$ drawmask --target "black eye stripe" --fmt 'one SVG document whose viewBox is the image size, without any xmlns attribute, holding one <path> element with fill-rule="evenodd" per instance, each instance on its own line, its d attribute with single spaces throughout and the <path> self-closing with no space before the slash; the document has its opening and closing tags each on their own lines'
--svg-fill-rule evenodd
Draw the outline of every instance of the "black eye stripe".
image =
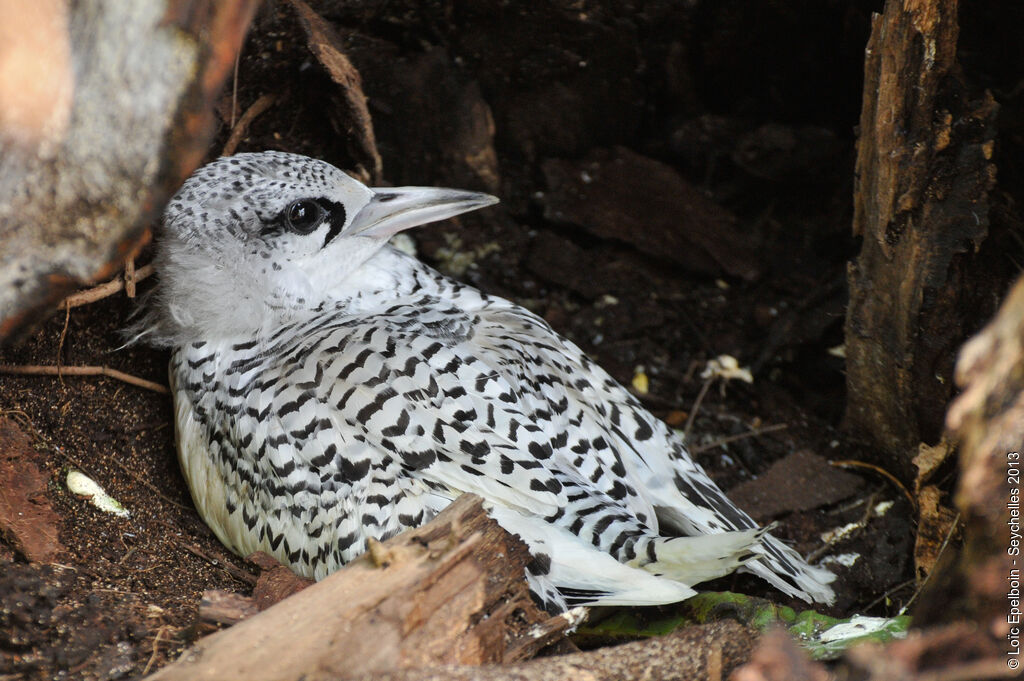
<svg viewBox="0 0 1024 681">
<path fill-rule="evenodd" d="M 344 206 L 340 203 L 321 198 L 319 199 L 302 199 L 292 202 L 270 221 L 265 223 L 260 235 L 267 237 L 278 236 L 286 232 L 296 233 L 301 235 L 310 234 L 326 220 L 329 226 L 324 245 L 329 243 L 340 234 L 346 223 L 347 216 Z"/>
<path fill-rule="evenodd" d="M 327 213 L 329 221 L 329 226 L 327 235 L 324 242 L 324 246 L 328 244 L 339 235 L 346 223 L 347 215 L 344 207 L 342 204 L 324 199 L 320 199 L 318 202 L 324 209 Z"/>
</svg>

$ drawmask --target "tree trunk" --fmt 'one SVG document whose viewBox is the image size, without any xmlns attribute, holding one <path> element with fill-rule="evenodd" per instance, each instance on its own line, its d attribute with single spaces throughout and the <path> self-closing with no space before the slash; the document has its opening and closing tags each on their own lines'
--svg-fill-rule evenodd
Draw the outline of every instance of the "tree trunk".
<svg viewBox="0 0 1024 681">
<path fill-rule="evenodd" d="M 850 301 L 846 321 L 847 400 L 846 423 L 857 435 L 867 439 L 895 461 L 894 472 L 907 480 L 913 480 L 912 457 L 921 441 L 935 443 L 942 434 L 944 412 L 953 392 L 952 371 L 956 350 L 977 324 L 979 285 L 969 257 L 960 254 L 977 249 L 988 230 L 988 193 L 995 183 L 995 167 L 991 161 L 997 106 L 989 95 L 969 102 L 956 63 L 958 0 L 888 0 L 883 15 L 876 15 L 866 50 L 864 91 L 856 167 L 853 229 L 863 240 L 861 254 L 849 268 Z"/>
</svg>

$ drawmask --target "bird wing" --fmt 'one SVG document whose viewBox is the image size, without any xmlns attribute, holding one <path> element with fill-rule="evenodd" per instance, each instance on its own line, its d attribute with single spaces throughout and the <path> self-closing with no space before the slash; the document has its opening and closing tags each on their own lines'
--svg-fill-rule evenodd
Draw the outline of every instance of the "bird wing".
<svg viewBox="0 0 1024 681">
<path fill-rule="evenodd" d="M 576 458 L 562 448 L 557 458 L 560 469 L 593 480 L 582 473 L 600 471 L 599 485 L 590 485 L 636 514 L 648 528 L 667 536 L 688 536 L 728 533 L 747 534 L 758 524 L 734 504 L 688 454 L 681 437 L 647 411 L 636 398 L 586 356 L 576 345 L 556 334 L 545 321 L 519 307 L 503 301 L 487 313 L 477 326 L 475 345 L 494 351 L 482 356 L 513 356 L 542 387 L 530 396 L 547 402 L 548 409 L 563 409 L 570 414 L 570 439 L 591 435 L 589 450 Z M 794 550 L 762 531 L 752 549 L 762 557 L 745 566 L 786 593 L 811 601 L 831 602 L 835 597 L 828 585 L 835 576 L 823 568 L 809 566 Z"/>
<path fill-rule="evenodd" d="M 626 478 L 633 463 L 620 457 L 592 416 L 595 389 L 587 382 L 588 368 L 580 365 L 580 351 L 561 352 L 565 342 L 537 317 L 505 301 L 497 301 L 472 312 L 410 303 L 352 317 L 335 317 L 290 333 L 286 342 L 263 356 L 278 358 L 264 373 L 285 378 L 287 386 L 274 394 L 271 420 L 279 421 L 276 438 L 303 445 L 284 454 L 282 466 L 294 455 L 307 462 L 322 461 L 331 441 L 322 437 L 332 431 L 343 433 L 349 451 L 341 465 L 352 467 L 368 457 L 359 447 L 376 450 L 395 463 L 399 477 L 418 480 L 434 492 L 452 497 L 464 492 L 475 492 L 489 501 L 546 518 L 584 496 L 657 524 L 652 506 L 639 493 L 626 494 Z M 265 412 L 270 403 L 255 406 Z"/>
<path fill-rule="evenodd" d="M 277 443 L 293 442 L 291 450 L 277 448 L 277 453 L 307 461 L 325 458 L 339 431 L 345 435 L 344 451 L 335 451 L 335 465 L 383 482 L 360 498 L 409 494 L 432 514 L 448 500 L 466 492 L 477 493 L 491 503 L 550 520 L 598 509 L 609 519 L 619 510 L 618 519 L 642 530 L 670 535 L 710 534 L 755 527 L 754 521 L 733 505 L 703 471 L 691 461 L 679 437 L 649 413 L 627 391 L 540 318 L 507 301 L 493 299 L 476 310 L 399 303 L 385 310 L 320 321 L 305 333 L 292 334 L 292 347 L 274 350 L 283 363 L 272 371 L 286 378 L 292 396 L 277 410 Z M 796 578 L 796 591 L 805 590 L 803 564 L 791 550 L 766 536 L 766 565 L 750 566 L 778 586 L 773 568 L 781 562 L 783 572 Z M 589 535 L 596 547 L 607 524 L 593 523 L 569 529 Z M 378 520 L 393 529 L 383 507 Z M 275 395 L 278 405 L 288 394 Z M 795 593 L 787 579 L 785 591 Z"/>
<path fill-rule="evenodd" d="M 263 356 L 276 359 L 261 372 L 282 378 L 274 390 L 251 391 L 249 405 L 269 428 L 274 447 L 251 455 L 271 457 L 270 462 L 288 476 L 290 459 L 317 470 L 339 467 L 348 479 L 392 478 L 398 486 L 451 499 L 463 492 L 475 492 L 488 500 L 542 516 L 554 513 L 567 502 L 557 483 L 533 486 L 522 474 L 532 470 L 537 478 L 554 479 L 554 472 L 523 443 L 527 433 L 538 441 L 542 430 L 529 419 L 540 403 L 507 368 L 487 365 L 475 355 L 468 339 L 469 320 L 450 315 L 431 316 L 429 311 L 393 308 L 379 314 L 360 314 L 358 320 L 334 318 L 298 331 Z M 238 437 L 249 425 L 237 418 Z"/>
</svg>

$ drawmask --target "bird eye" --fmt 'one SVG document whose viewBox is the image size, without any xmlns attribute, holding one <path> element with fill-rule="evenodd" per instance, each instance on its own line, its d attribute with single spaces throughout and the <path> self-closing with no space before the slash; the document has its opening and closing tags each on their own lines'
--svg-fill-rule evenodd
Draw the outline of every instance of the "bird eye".
<svg viewBox="0 0 1024 681">
<path fill-rule="evenodd" d="M 296 201 L 289 205 L 285 213 L 285 220 L 288 227 L 291 231 L 304 235 L 309 234 L 321 223 L 325 210 L 314 200 L 305 199 Z"/>
</svg>

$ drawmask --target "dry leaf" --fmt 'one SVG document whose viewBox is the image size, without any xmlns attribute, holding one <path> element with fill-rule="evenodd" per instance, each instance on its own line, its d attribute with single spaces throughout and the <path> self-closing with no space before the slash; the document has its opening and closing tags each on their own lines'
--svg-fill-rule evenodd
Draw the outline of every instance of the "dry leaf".
<svg viewBox="0 0 1024 681">
<path fill-rule="evenodd" d="M 912 462 L 917 467 L 918 471 L 914 487 L 916 495 L 920 493 L 922 485 L 928 481 L 933 473 L 943 464 L 953 451 L 953 445 L 944 438 L 936 446 L 930 446 L 925 443 L 920 443 L 918 455 L 913 458 Z"/>
<path fill-rule="evenodd" d="M 957 514 L 951 509 L 941 503 L 942 492 L 935 486 L 929 485 L 918 492 L 919 511 L 918 530 L 914 551 L 915 567 L 918 578 L 922 579 L 932 572 L 957 519 Z"/>
</svg>

